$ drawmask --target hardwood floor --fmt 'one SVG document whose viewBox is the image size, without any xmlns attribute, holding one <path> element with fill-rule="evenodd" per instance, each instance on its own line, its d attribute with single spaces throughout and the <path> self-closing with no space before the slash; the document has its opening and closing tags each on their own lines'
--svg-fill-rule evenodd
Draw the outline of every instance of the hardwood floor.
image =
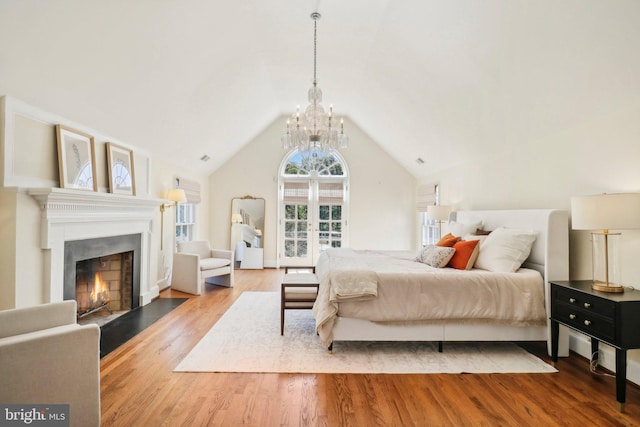
<svg viewBox="0 0 640 427">
<path fill-rule="evenodd" d="M 174 368 L 244 290 L 277 290 L 285 270 L 267 269 L 263 270 L 237 270 L 234 289 L 207 285 L 205 293 L 184 303 L 150 327 L 101 360 L 102 426 L 403 426 L 640 426 L 640 388 L 628 384 L 626 412 L 620 414 L 615 398 L 614 378 L 590 374 L 587 360 L 574 354 L 558 363 L 559 372 L 552 374 L 371 375 L 295 374 L 172 373 Z M 543 343 L 528 343 L 522 346 L 548 361 Z M 161 293 L 161 297 L 189 295 L 167 290 Z"/>
</svg>

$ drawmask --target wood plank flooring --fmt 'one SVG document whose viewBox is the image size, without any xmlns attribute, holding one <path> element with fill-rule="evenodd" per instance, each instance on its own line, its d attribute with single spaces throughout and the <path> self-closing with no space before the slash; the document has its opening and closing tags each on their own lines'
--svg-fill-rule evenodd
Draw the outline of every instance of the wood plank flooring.
<svg viewBox="0 0 640 427">
<path fill-rule="evenodd" d="M 575 354 L 558 362 L 559 373 L 550 374 L 372 375 L 195 373 L 175 373 L 171 372 L 244 290 L 278 291 L 284 269 L 236 270 L 235 287 L 231 289 L 207 285 L 205 293 L 186 302 L 101 360 L 102 426 L 395 426 L 640 426 L 640 388 L 628 384 L 626 412 L 620 414 L 615 398 L 614 378 L 590 374 L 587 360 Z M 527 343 L 522 346 L 548 361 L 543 343 Z M 167 290 L 161 293 L 161 297 L 189 295 Z"/>
</svg>

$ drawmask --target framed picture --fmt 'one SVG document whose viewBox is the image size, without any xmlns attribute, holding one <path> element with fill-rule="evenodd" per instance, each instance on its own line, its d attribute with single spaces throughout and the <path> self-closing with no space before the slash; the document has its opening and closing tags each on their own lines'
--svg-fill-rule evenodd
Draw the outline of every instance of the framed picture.
<svg viewBox="0 0 640 427">
<path fill-rule="evenodd" d="M 107 142 L 107 153 L 109 184 L 109 190 L 111 193 L 131 195 L 135 195 L 135 179 L 133 154 L 132 150 Z"/>
<path fill-rule="evenodd" d="M 95 157 L 94 140 L 93 136 L 84 133 L 58 124 L 56 127 L 56 131 L 58 150 L 58 163 L 61 188 L 71 188 L 92 191 L 97 191 L 97 182 L 95 174 Z"/>
</svg>

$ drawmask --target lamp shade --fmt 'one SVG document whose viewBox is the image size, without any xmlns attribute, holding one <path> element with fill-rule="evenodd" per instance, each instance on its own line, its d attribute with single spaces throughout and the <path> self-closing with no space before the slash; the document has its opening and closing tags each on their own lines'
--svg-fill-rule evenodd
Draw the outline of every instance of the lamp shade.
<svg viewBox="0 0 640 427">
<path fill-rule="evenodd" d="M 179 203 L 183 203 L 187 201 L 187 199 L 185 191 L 181 189 L 172 189 L 168 191 L 166 198 L 171 201 L 174 202 Z"/>
<path fill-rule="evenodd" d="M 614 230 L 635 229 L 640 228 L 640 193 L 620 193 L 618 194 L 606 194 L 572 197 L 571 202 L 571 206 L 572 228 L 578 230 Z"/>
<path fill-rule="evenodd" d="M 435 205 L 431 205 L 427 207 L 427 219 L 432 220 L 440 221 L 444 221 L 448 220 L 451 210 L 450 206 Z"/>
</svg>

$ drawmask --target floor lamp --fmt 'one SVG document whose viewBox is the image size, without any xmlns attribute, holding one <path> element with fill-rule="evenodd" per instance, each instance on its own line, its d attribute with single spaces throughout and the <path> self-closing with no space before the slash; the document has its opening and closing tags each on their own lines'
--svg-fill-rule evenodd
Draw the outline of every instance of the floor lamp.
<svg viewBox="0 0 640 427">
<path fill-rule="evenodd" d="M 438 241 L 441 237 L 441 223 L 448 220 L 451 212 L 451 206 L 435 205 L 431 205 L 427 207 L 427 219 L 439 222 L 438 223 Z"/>
<path fill-rule="evenodd" d="M 177 206 L 178 203 L 183 203 L 187 201 L 186 195 L 184 190 L 180 189 L 171 189 L 167 194 L 166 198 L 173 203 L 164 203 L 160 205 L 161 219 L 161 228 L 160 232 L 161 238 L 161 245 L 160 249 L 163 250 L 164 222 L 164 214 L 165 210 L 173 206 Z"/>
<path fill-rule="evenodd" d="M 623 194 L 606 194 L 572 197 L 571 206 L 572 228 L 576 230 L 596 230 L 591 232 L 592 242 L 592 288 L 599 291 L 620 293 L 625 291 L 620 282 L 619 244 L 620 245 L 621 232 L 613 232 L 609 230 L 640 229 L 640 193 L 625 193 Z"/>
</svg>

